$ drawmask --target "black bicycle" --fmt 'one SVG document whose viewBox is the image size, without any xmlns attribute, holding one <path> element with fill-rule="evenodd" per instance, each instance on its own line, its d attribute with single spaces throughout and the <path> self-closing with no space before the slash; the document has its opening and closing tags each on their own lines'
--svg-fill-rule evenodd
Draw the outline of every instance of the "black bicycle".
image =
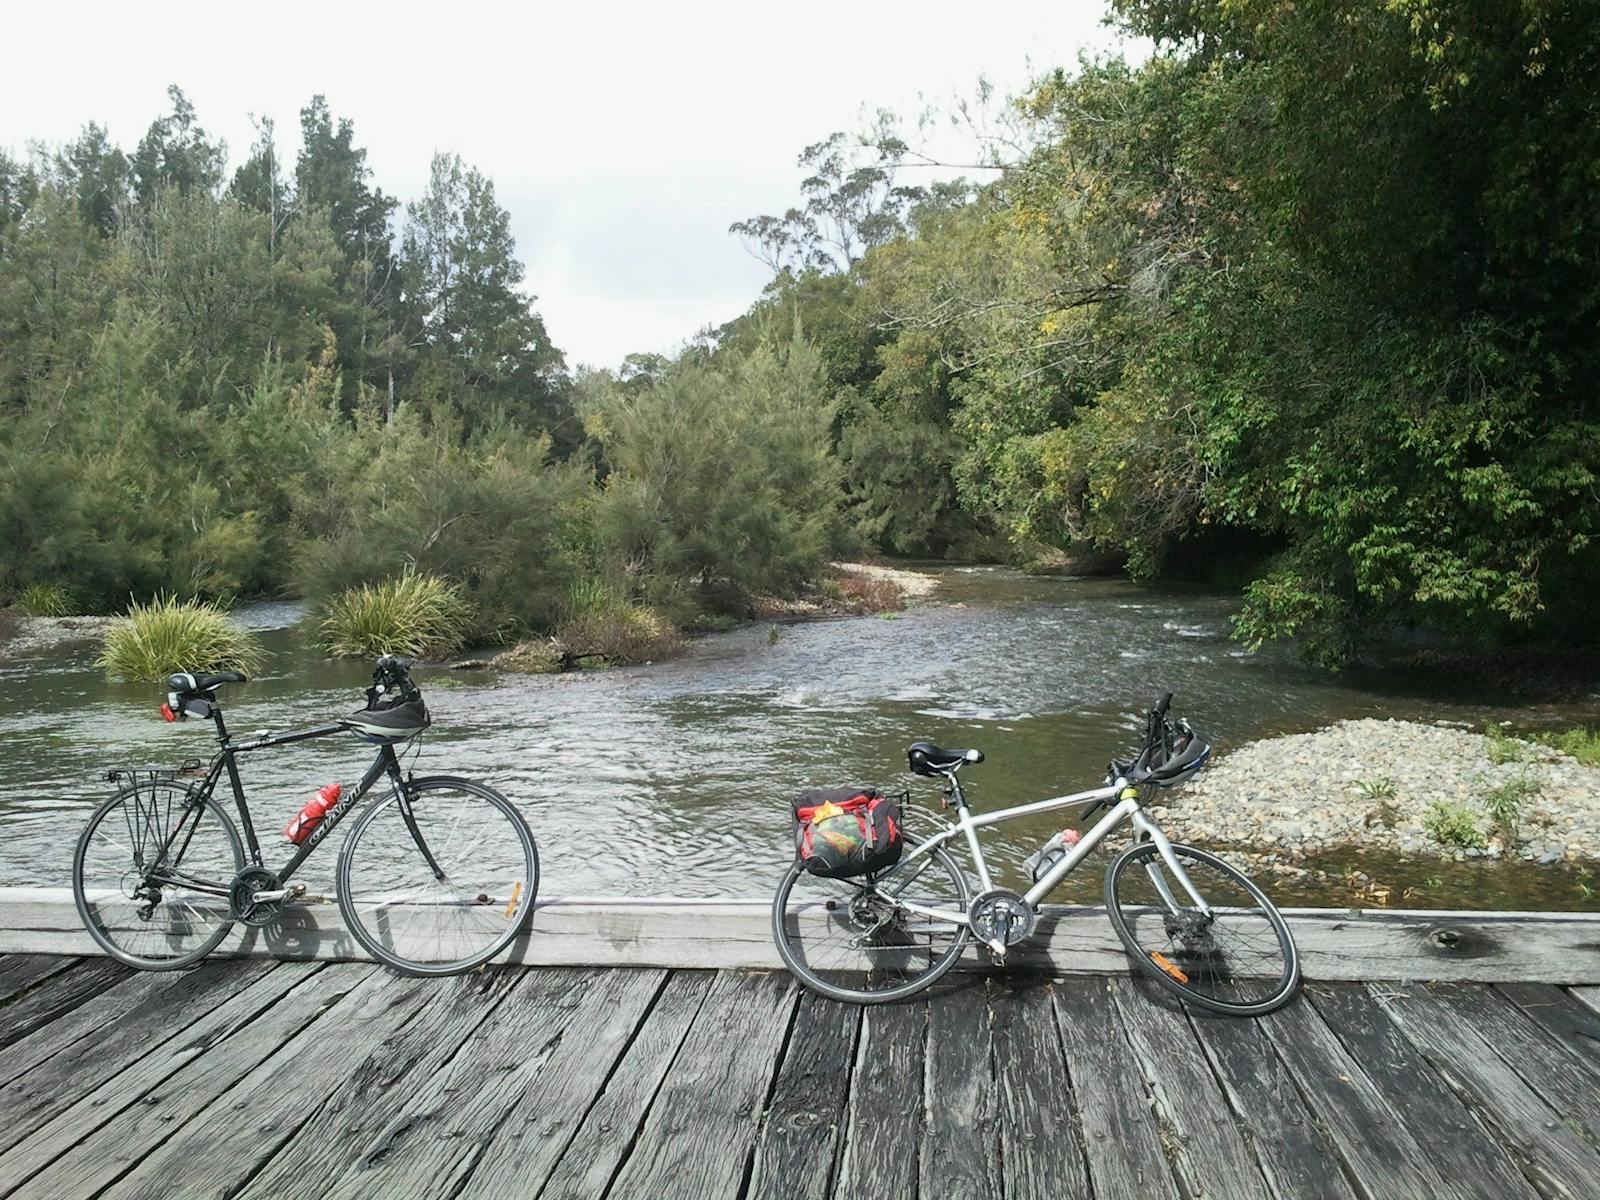
<svg viewBox="0 0 1600 1200">
<path fill-rule="evenodd" d="M 247 682 L 239 672 L 173 674 L 162 713 L 167 720 L 198 718 L 213 720 L 220 748 L 206 769 L 197 760 L 179 769 L 123 769 L 108 773 L 118 791 L 92 815 L 78 842 L 73 865 L 74 898 L 90 935 L 115 959 L 142 970 L 172 970 L 192 965 L 220 946 L 236 922 L 263 928 L 279 922 L 288 906 L 305 896 L 305 885 L 289 882 L 312 852 L 376 786 L 386 784 L 359 813 L 339 855 L 336 882 L 338 903 L 349 932 L 370 955 L 404 973 L 437 977 L 472 969 L 501 953 L 528 925 L 537 892 L 539 869 L 535 840 L 516 806 L 491 787 L 453 776 L 416 777 L 403 770 L 396 749 L 430 727 L 428 710 L 410 674 L 411 660 L 386 655 L 378 660 L 365 708 L 333 724 L 277 735 L 263 733 L 235 742 L 225 726 L 216 690 L 223 684 Z M 378 746 L 376 758 L 354 789 L 324 789 L 320 814 L 306 809 L 293 856 L 276 871 L 265 864 L 238 770 L 239 755 L 347 732 Z M 226 773 L 244 839 L 213 793 Z"/>
</svg>

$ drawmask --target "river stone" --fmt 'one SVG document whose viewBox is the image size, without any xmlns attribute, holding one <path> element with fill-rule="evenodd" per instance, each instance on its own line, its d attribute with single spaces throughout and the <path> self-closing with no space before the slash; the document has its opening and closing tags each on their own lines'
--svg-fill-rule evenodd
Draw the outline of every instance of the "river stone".
<svg viewBox="0 0 1600 1200">
<path fill-rule="evenodd" d="M 1263 739 L 1217 757 L 1200 777 L 1176 796 L 1168 820 L 1175 834 L 1258 851 L 1272 849 L 1289 858 L 1350 848 L 1465 860 L 1466 854 L 1438 843 L 1428 831 L 1432 804 L 1443 802 L 1468 808 L 1486 833 L 1490 827 L 1483 799 L 1489 789 L 1525 777 L 1538 789 L 1523 805 L 1520 817 L 1524 831 L 1559 830 L 1563 841 L 1531 836 L 1528 845 L 1500 851 L 1533 861 L 1600 860 L 1600 770 L 1526 742 L 1519 762 L 1491 764 L 1485 737 L 1455 725 L 1364 719 L 1340 722 L 1312 733 Z M 1391 787 L 1395 795 L 1378 800 L 1359 796 L 1357 782 Z M 1378 806 L 1393 816 L 1390 821 L 1369 820 Z M 1497 857 L 1480 849 L 1472 858 Z"/>
</svg>

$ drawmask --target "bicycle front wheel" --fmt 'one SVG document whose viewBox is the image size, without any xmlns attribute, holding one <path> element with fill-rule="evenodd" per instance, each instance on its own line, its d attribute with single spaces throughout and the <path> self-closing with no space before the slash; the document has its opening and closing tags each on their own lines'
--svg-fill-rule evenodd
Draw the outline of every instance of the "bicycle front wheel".
<svg viewBox="0 0 1600 1200">
<path fill-rule="evenodd" d="M 434 777 L 405 782 L 403 789 L 372 802 L 358 817 L 341 851 L 338 867 L 338 900 L 349 931 L 373 957 L 408 975 L 441 976 L 467 971 L 496 957 L 528 926 L 537 892 L 539 869 L 535 841 L 522 815 L 508 799 L 489 787 L 454 777 Z"/>
<path fill-rule="evenodd" d="M 114 959 L 141 970 L 173 970 L 193 965 L 221 944 L 232 926 L 229 898 L 231 882 L 244 863 L 243 847 L 232 823 L 212 799 L 197 797 L 185 786 L 169 780 L 146 780 L 125 787 L 94 812 L 78 841 L 72 867 L 73 893 L 78 912 L 92 938 Z"/>
<path fill-rule="evenodd" d="M 897 865 L 877 875 L 851 879 L 828 879 L 809 874 L 796 860 L 780 884 L 772 909 L 774 940 L 784 964 L 807 986 L 825 996 L 845 1002 L 878 1003 L 900 1000 L 932 985 L 957 962 L 969 936 L 968 928 L 905 909 L 903 902 L 964 914 L 969 896 L 966 879 L 952 858 L 940 847 L 913 856 L 926 839 L 907 832 L 905 854 Z"/>
<path fill-rule="evenodd" d="M 1228 1015 L 1261 1015 L 1281 1007 L 1294 996 L 1300 977 L 1298 954 L 1291 934 L 1279 911 L 1254 882 L 1212 853 L 1182 844 L 1171 844 L 1173 855 L 1211 912 L 1201 909 L 1152 842 L 1141 842 L 1122 853 L 1107 870 L 1106 901 L 1111 921 L 1133 961 L 1155 980 L 1197 1006 Z"/>
</svg>

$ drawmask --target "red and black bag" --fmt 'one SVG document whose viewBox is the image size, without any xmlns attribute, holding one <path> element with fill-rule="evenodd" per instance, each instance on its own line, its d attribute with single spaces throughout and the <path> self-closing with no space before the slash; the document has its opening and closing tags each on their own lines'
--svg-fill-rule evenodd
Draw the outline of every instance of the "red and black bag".
<svg viewBox="0 0 1600 1200">
<path fill-rule="evenodd" d="M 901 805 L 873 788 L 823 789 L 801 793 L 793 802 L 797 857 L 809 873 L 828 878 L 845 878 L 881 871 L 897 863 L 903 848 Z"/>
</svg>

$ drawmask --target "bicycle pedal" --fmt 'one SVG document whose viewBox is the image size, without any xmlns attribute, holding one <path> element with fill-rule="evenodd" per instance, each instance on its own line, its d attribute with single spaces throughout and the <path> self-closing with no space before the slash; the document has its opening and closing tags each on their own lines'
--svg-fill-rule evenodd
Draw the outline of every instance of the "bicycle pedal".
<svg viewBox="0 0 1600 1200">
<path fill-rule="evenodd" d="M 986 945 L 995 961 L 999 963 L 1004 963 L 1007 952 L 1007 945 L 999 939 L 995 938 L 988 941 Z"/>
</svg>

